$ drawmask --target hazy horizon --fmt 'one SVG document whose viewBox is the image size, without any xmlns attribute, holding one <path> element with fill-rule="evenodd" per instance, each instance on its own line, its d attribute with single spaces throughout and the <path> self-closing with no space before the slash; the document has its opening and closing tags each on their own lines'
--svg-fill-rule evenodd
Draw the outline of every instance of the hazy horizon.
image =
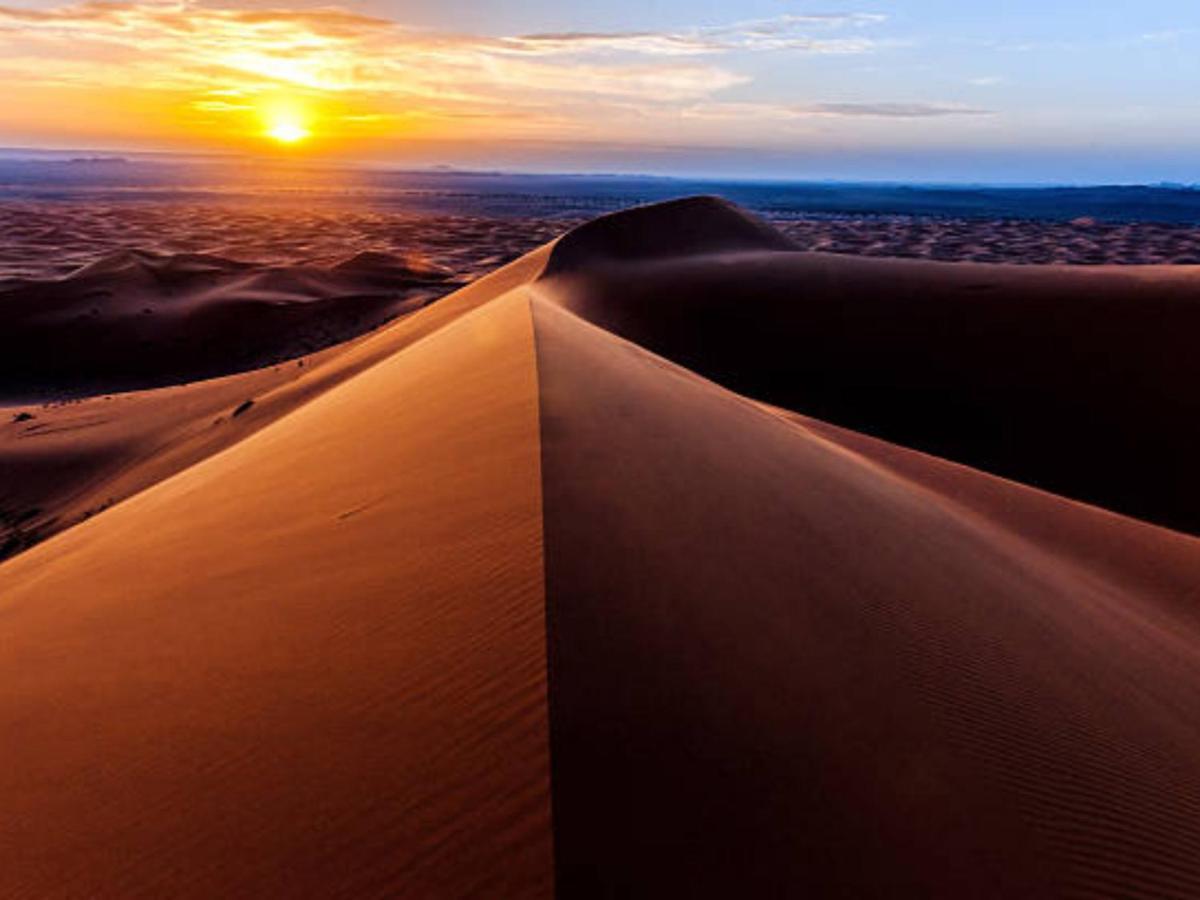
<svg viewBox="0 0 1200 900">
<path fill-rule="evenodd" d="M 652 167 L 631 159 L 627 168 L 619 165 L 571 168 L 513 160 L 508 166 L 495 156 L 491 165 L 482 159 L 477 162 L 417 161 L 328 157 L 286 157 L 233 150 L 162 150 L 115 145 L 107 146 L 64 145 L 56 146 L 0 146 L 0 161 L 114 161 L 213 163 L 223 161 L 253 164 L 378 171 L 472 175 L 485 174 L 523 176 L 614 177 L 723 182 L 751 182 L 800 184 L 895 185 L 1002 188 L 1167 186 L 1192 189 L 1200 184 L 1200 170 L 1181 165 L 1173 169 L 1178 177 L 1149 173 L 1139 176 L 1137 168 L 1114 166 L 1093 168 L 1091 177 L 1079 175 L 1080 168 L 1064 161 L 1061 167 L 1021 177 L 1018 167 L 974 167 L 964 160 L 954 167 L 943 166 L 936 158 L 923 159 L 909 171 L 887 167 L 803 166 L 748 171 L 733 167 L 706 169 L 702 166 Z"/>
</svg>

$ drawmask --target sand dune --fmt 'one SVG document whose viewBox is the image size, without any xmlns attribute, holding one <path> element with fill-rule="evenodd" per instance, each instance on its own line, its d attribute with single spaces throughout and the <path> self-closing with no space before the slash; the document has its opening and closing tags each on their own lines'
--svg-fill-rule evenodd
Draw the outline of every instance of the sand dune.
<svg viewBox="0 0 1200 900">
<path fill-rule="evenodd" d="M 450 215 L 380 207 L 345 198 L 314 195 L 289 202 L 285 195 L 257 202 L 212 196 L 202 199 L 173 194 L 161 200 L 146 196 L 125 200 L 74 194 L 73 199 L 35 200 L 6 199 L 0 208 L 0 290 L 25 281 L 63 277 L 101 257 L 135 248 L 160 255 L 197 254 L 247 261 L 264 266 L 287 267 L 302 265 L 327 269 L 357 249 L 383 253 L 423 267 L 428 264 L 449 268 L 460 283 L 473 280 L 557 237 L 579 220 L 540 216 L 533 210 L 517 219 L 464 213 Z"/>
<path fill-rule="evenodd" d="M 1200 394 L 1180 387 L 1200 382 L 1200 357 L 1194 352 L 1192 336 L 1200 332 L 1200 269 L 1189 267 L 1026 267 L 864 259 L 809 253 L 780 253 L 777 238 L 748 244 L 744 230 L 721 253 L 680 254 L 672 230 L 641 216 L 599 220 L 564 238 L 555 254 L 575 255 L 575 243 L 597 243 L 604 252 L 565 273 L 555 288 L 575 313 L 734 390 L 821 419 L 1174 528 L 1200 534 Z M 739 222 L 741 214 L 715 201 L 696 200 L 679 210 L 687 221 Z M 615 253 L 604 231 L 620 231 L 622 241 L 644 248 L 636 255 Z M 656 242 L 666 248 L 647 259 Z"/>
<path fill-rule="evenodd" d="M 540 271 L 546 254 L 543 250 L 486 277 L 444 301 L 417 311 L 389 328 L 279 366 L 168 388 L 0 409 L 0 560 L 10 556 L 233 444 L 327 390 L 467 312 L 516 281 L 530 278 Z M 374 260 L 359 256 L 351 265 L 371 265 Z"/>
<path fill-rule="evenodd" d="M 4 566 L 5 678 L 0 717 L 13 742 L 1 779 L 6 799 L 0 893 L 9 896 L 394 896 L 400 886 L 413 896 L 526 896 L 547 889 L 551 879 L 536 390 L 528 306 L 512 302 L 491 306 L 390 358 L 237 445 L 9 562 Z"/>
<path fill-rule="evenodd" d="M 252 896 L 1194 896 L 1200 893 L 1200 540 L 972 469 L 990 408 L 1004 427 L 1000 462 L 1094 501 L 1140 497 L 1162 522 L 1181 515 L 1150 468 L 1176 465 L 1189 441 L 1189 365 L 1170 331 L 1190 324 L 1196 293 L 1186 275 L 1097 273 L 1086 280 L 901 263 L 875 269 L 796 252 L 767 228 L 716 201 L 695 200 L 611 216 L 295 373 L 258 373 L 131 396 L 128 408 L 167 429 L 169 398 L 194 389 L 226 409 L 255 377 L 264 393 L 215 440 L 179 437 L 172 464 L 156 470 L 146 456 L 137 494 L 0 565 L 0 728 L 13 737 L 0 774 L 0 895 L 17 897 Z M 1096 441 L 1074 482 L 1055 448 L 1074 437 L 1048 417 L 1056 408 Z M 1124 389 L 1095 360 L 1122 335 Z M 1091 360 L 1099 393 L 1089 397 L 1076 367 Z M 844 427 L 904 438 L 910 450 Z"/>
<path fill-rule="evenodd" d="M 551 307 L 534 308 L 539 341 L 556 848 L 561 886 L 568 895 L 845 896 L 1051 896 L 1090 889 L 1126 896 L 1173 887 L 1182 897 L 1200 891 L 1195 802 L 1200 784 L 1193 743 L 1200 690 L 1195 594 L 1200 557 L 1197 542 L 962 470 L 905 477 L 828 433 L 796 427 Z M 1005 516 L 959 501 L 967 493 L 999 492 Z"/>
<path fill-rule="evenodd" d="M 388 207 L 372 195 L 352 198 L 311 195 L 301 202 L 261 200 L 141 196 L 132 201 L 108 197 L 43 200 L 7 198 L 0 208 L 0 291 L 14 281 L 61 277 L 101 256 L 132 247 L 164 254 L 199 253 L 277 266 L 333 265 L 354 247 L 445 266 L 466 283 L 584 223 L 581 208 L 556 204 L 554 196 L 510 194 L 504 214 L 475 207 L 483 197 L 457 192 L 442 197 L 460 208 L 454 215 Z M 1029 264 L 1200 264 L 1200 226 L 1146 222 L 1131 224 L 1081 219 L 1065 222 L 1025 219 L 958 218 L 951 209 L 932 207 L 917 215 L 864 214 L 861 210 L 802 214 L 764 199 L 772 223 L 803 249 L 860 256 Z M 1120 210 L 1119 215 L 1148 215 L 1163 209 L 1162 196 Z M 1062 210 L 1043 196 L 1024 210 L 1058 216 Z M 606 210 L 594 206 L 587 218 Z M 821 197 L 807 198 L 820 209 Z"/>
<path fill-rule="evenodd" d="M 418 309 L 450 288 L 450 273 L 435 267 L 414 267 L 400 259 L 380 254 L 361 255 L 329 267 L 264 267 L 201 254 L 160 254 L 124 250 L 105 257 L 59 280 L 29 282 L 0 294 L 0 324 L 7 346 L 0 362 L 1 399 L 77 396 L 184 382 L 242 371 L 299 356 L 353 338 L 396 316 Z"/>
</svg>

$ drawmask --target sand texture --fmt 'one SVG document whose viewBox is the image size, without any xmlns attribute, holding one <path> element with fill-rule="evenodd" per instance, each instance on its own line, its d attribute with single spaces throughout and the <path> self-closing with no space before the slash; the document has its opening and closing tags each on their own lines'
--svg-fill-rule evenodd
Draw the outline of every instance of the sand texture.
<svg viewBox="0 0 1200 900">
<path fill-rule="evenodd" d="M 1066 270 L 853 259 L 801 252 L 777 232 L 721 201 L 700 198 L 609 215 L 376 332 L 283 367 L 42 409 L 0 427 L 0 454 L 26 507 L 56 511 L 41 541 L 0 564 L 1 897 L 281 897 L 1195 897 L 1200 892 L 1200 561 L 1194 391 L 1198 366 L 1186 350 L 1200 310 L 1200 281 L 1186 268 Z M 78 505 L 111 494 L 117 502 L 77 523 Z"/>
<path fill-rule="evenodd" d="M 11 561 L 3 569 L 4 670 L 0 709 L 6 739 L 0 896 L 261 896 L 537 896 L 552 885 L 536 385 L 529 306 L 516 300 L 489 305 L 340 386 L 232 447 Z"/>
</svg>

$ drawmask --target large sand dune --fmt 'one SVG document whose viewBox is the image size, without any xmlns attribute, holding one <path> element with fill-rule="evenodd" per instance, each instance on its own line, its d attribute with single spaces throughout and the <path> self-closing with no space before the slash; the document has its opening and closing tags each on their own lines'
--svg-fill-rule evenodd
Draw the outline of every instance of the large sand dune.
<svg viewBox="0 0 1200 900">
<path fill-rule="evenodd" d="M 8 739 L 0 774 L 0 895 L 17 897 L 264 896 L 1197 896 L 1200 882 L 1200 540 L 964 466 L 968 462 L 1185 528 L 1196 484 L 1182 479 L 1191 370 L 1173 332 L 1191 326 L 1198 290 L 1185 272 L 1055 276 L 901 263 L 880 270 L 794 252 L 774 233 L 714 200 L 694 200 L 611 216 L 296 373 L 255 373 L 130 398 L 152 428 L 176 429 L 166 455 L 126 456 L 112 424 L 110 454 L 136 473 L 127 499 L 0 565 L 0 727 Z M 205 443 L 164 399 L 192 389 L 227 407 L 252 378 L 268 379 L 259 402 Z M 1090 396 L 1077 366 L 1119 349 L 1120 372 L 1140 393 L 1101 370 Z M 1004 434 L 995 458 L 982 458 L 989 414 Z M 1068 447 L 1091 454 L 1070 478 Z M 68 437 L 51 456 L 70 469 Z"/>
<path fill-rule="evenodd" d="M 10 556 L 233 444 L 318 395 L 501 293 L 506 287 L 537 275 L 547 251 L 541 251 L 486 277 L 446 299 L 371 335 L 277 366 L 169 388 L 90 397 L 76 400 L 0 409 L 0 559 Z M 79 368 L 82 378 L 90 370 Z"/>
</svg>

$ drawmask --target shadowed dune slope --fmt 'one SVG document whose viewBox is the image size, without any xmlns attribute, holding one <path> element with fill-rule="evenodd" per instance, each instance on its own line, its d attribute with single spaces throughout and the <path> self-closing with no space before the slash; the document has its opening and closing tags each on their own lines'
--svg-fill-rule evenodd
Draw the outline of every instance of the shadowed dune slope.
<svg viewBox="0 0 1200 900">
<path fill-rule="evenodd" d="M 619 214 L 589 224 L 597 239 L 582 227 L 559 242 L 546 269 L 555 299 L 588 320 L 741 393 L 827 421 L 1177 529 L 1200 534 L 1200 393 L 1186 386 L 1200 384 L 1200 357 L 1193 349 L 1200 326 L 1200 267 L 1028 267 L 867 259 L 781 251 L 778 239 L 754 239 L 756 224 L 728 225 L 745 215 L 718 201 L 697 200 Z M 609 234 L 652 234 L 641 253 L 613 253 Z M 675 227 L 705 235 L 700 253 L 671 245 Z"/>
<path fill-rule="evenodd" d="M 1047 354 L 1013 374 L 976 373 L 911 300 L 886 304 L 892 277 L 830 274 L 833 262 L 793 252 L 726 204 L 701 199 L 605 218 L 269 388 L 221 440 L 197 437 L 181 419 L 169 465 L 144 446 L 136 495 L 0 565 L 0 730 L 8 739 L 0 775 L 0 895 L 7 897 L 428 896 L 1197 897 L 1200 889 L 1200 540 L 841 427 L 894 376 L 907 385 L 887 335 L 909 349 L 923 378 L 990 385 L 1002 409 L 1031 372 L 1052 372 L 1047 391 L 1076 403 L 1079 384 Z M 1047 282 L 1029 282 L 1033 305 L 1008 270 L 892 269 L 902 299 L 924 284 L 945 311 L 974 302 L 966 286 L 992 277 L 1016 307 L 979 305 L 978 347 L 998 331 L 1032 354 L 1049 307 Z M 1094 293 L 1146 340 L 1192 301 L 1186 280 L 1133 288 L 1098 277 Z M 1137 420 L 1148 429 L 1140 457 L 1110 477 L 1166 510 L 1149 470 L 1169 448 L 1170 420 Z M 922 393 L 901 394 L 919 437 L 960 449 L 956 419 Z M 849 365 L 828 349 L 852 320 L 864 329 L 869 392 L 835 392 Z M 1051 448 L 1021 416 L 1009 420 L 1018 462 L 1048 479 L 1065 475 Z M 1124 359 L 1128 376 L 1163 392 L 1156 409 L 1187 409 L 1148 351 Z M 138 399 L 147 422 L 171 404 L 151 391 Z M 1150 324 L 1120 304 L 1155 297 Z M 808 383 L 812 358 L 831 362 L 833 375 Z M 846 415 L 815 420 L 816 397 Z M 1118 395 L 1116 417 L 1138 414 Z"/>
<path fill-rule="evenodd" d="M 1126 896 L 1192 896 L 1200 890 L 1200 721 L 1200 611 L 1195 607 L 1200 548 L 1194 540 L 932 460 L 907 459 L 915 474 L 830 432 L 796 426 L 541 301 L 534 306 L 539 348 L 556 847 L 563 896 L 1050 896 L 1087 891 Z"/>
</svg>

